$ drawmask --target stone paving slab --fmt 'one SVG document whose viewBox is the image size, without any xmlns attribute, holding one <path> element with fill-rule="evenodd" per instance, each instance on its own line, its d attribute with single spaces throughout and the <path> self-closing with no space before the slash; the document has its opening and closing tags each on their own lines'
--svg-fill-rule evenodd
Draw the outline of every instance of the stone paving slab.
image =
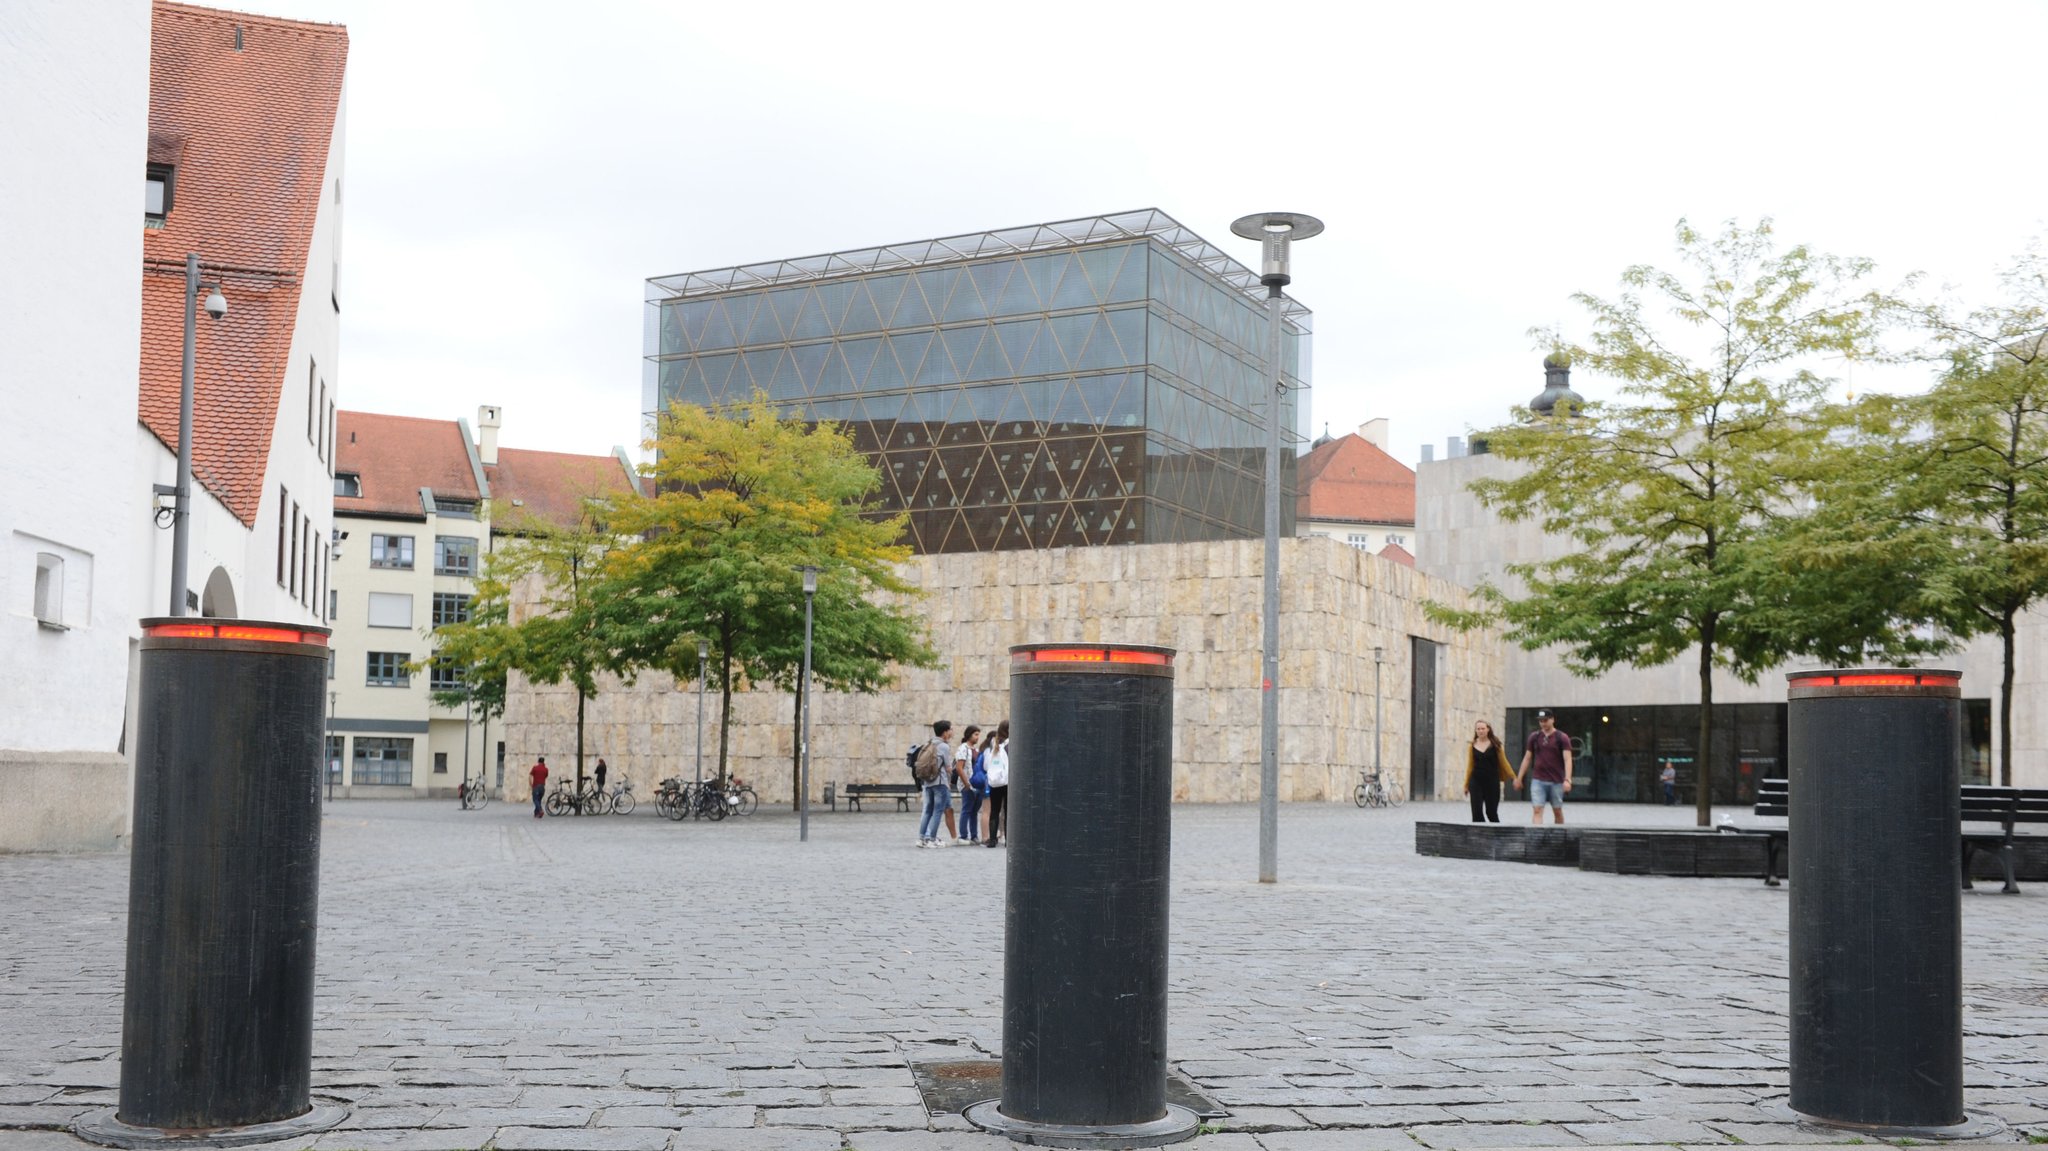
<svg viewBox="0 0 2048 1151">
<path fill-rule="evenodd" d="M 344 1127 L 268 1151 L 585 1151 L 912 1151 L 1012 1146 L 919 1105 L 909 1062 L 1000 1057 L 1003 851 L 914 851 L 914 818 L 818 813 L 805 845 L 784 813 L 696 826 L 639 816 L 533 821 L 507 805 L 466 813 L 447 803 L 340 801 L 325 819 L 314 1072 L 315 1093 L 353 1104 Z M 1394 812 L 1289 805 L 1282 813 L 1281 884 L 1256 884 L 1256 809 L 1192 806 L 1175 809 L 1169 1017 L 1174 1068 L 1233 1111 L 1191 1145 L 1202 1151 L 1459 1151 L 1464 1148 L 1850 1143 L 1782 1120 L 1786 1078 L 1785 892 L 1750 881 L 1613 876 L 1412 854 L 1414 820 L 1458 817 L 1447 805 L 1412 805 Z M 127 857 L 101 855 L 0 858 L 0 1151 L 76 1151 L 85 1146 L 57 1127 L 117 1100 Z M 2048 921 L 2037 898 L 1964 894 L 1967 1102 L 2025 1131 L 2048 1135 Z M 1686 812 L 1577 804 L 1581 822 L 1684 826 Z"/>
</svg>

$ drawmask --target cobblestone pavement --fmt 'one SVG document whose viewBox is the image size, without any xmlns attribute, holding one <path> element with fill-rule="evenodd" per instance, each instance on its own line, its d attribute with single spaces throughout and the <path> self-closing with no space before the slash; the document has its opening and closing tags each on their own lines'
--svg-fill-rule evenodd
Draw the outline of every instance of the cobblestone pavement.
<svg viewBox="0 0 2048 1151">
<path fill-rule="evenodd" d="M 537 821 L 516 804 L 463 813 L 451 802 L 342 801 L 325 820 L 314 1088 L 353 1106 L 344 1129 L 275 1146 L 368 1149 L 911 1151 L 1012 1146 L 921 1107 L 906 1061 L 991 1057 L 999 1045 L 1002 850 L 915 851 L 913 815 L 819 813 L 806 846 L 786 813 L 712 825 L 669 823 L 649 815 Z M 1420 1151 L 1517 1146 L 1775 1144 L 1849 1140 L 1806 1133 L 1786 1119 L 1786 892 L 1753 881 L 1643 878 L 1413 855 L 1413 820 L 1461 818 L 1463 809 L 1438 804 L 1383 811 L 1296 805 L 1282 810 L 1281 884 L 1256 884 L 1256 809 L 1185 806 L 1174 811 L 1171 1050 L 1176 1066 L 1232 1110 L 1200 1151 Z M 79 1149 L 64 1125 L 116 1100 L 127 858 L 109 856 L 0 858 L 0 1149 Z M 1988 884 L 1964 896 L 1968 1105 L 2048 1138 L 2048 888 L 2009 898 Z M 1685 823 L 1682 810 L 1575 806 L 1586 823 Z"/>
</svg>

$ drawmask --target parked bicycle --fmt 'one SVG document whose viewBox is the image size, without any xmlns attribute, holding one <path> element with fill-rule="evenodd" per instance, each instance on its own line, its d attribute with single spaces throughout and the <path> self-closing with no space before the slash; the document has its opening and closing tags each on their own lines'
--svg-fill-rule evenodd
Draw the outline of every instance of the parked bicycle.
<svg viewBox="0 0 2048 1151">
<path fill-rule="evenodd" d="M 1406 799 L 1397 782 L 1377 771 L 1362 773 L 1362 780 L 1354 792 L 1354 802 L 1359 807 L 1385 807 L 1398 806 Z"/>
<path fill-rule="evenodd" d="M 630 779 L 622 778 L 605 793 L 605 813 L 628 815 L 634 810 L 635 804 Z"/>
<path fill-rule="evenodd" d="M 463 810 L 481 809 L 489 802 L 491 795 L 483 777 L 479 776 L 473 779 L 466 780 L 458 788 L 458 799 Z"/>
<path fill-rule="evenodd" d="M 549 792 L 545 801 L 546 812 L 551 816 L 599 814 L 604 813 L 604 794 L 586 783 L 580 786 L 572 783 L 565 783 Z"/>
</svg>

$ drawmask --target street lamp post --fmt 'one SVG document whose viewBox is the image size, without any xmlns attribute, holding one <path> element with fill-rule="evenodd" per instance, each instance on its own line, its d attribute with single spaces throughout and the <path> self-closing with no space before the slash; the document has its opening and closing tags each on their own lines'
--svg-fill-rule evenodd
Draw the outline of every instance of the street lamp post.
<svg viewBox="0 0 2048 1151">
<path fill-rule="evenodd" d="M 800 842 L 807 841 L 810 781 L 811 694 L 813 603 L 817 585 L 819 568 L 807 565 L 802 568 L 805 603 L 805 624 L 803 662 L 801 682 L 801 707 L 803 719 L 800 740 L 801 777 L 799 783 L 799 810 Z"/>
<path fill-rule="evenodd" d="M 1375 715 L 1374 738 L 1374 775 L 1383 787 L 1385 782 L 1381 775 L 1381 748 L 1383 744 L 1381 702 L 1381 672 L 1383 649 L 1377 645 L 1372 649 L 1375 667 Z"/>
<path fill-rule="evenodd" d="M 700 790 L 703 782 L 703 751 L 705 684 L 708 655 L 708 642 L 700 639 L 698 646 L 699 663 L 696 750 L 696 784 Z"/>
<path fill-rule="evenodd" d="M 1283 358 L 1283 289 L 1290 281 L 1290 242 L 1319 235 L 1325 225 L 1314 217 L 1299 213 L 1269 212 L 1243 216 L 1230 225 L 1236 236 L 1262 241 L 1261 281 L 1268 289 L 1268 342 L 1273 388 L 1268 400 L 1265 481 L 1262 666 L 1260 843 L 1259 882 L 1277 882 L 1279 615 L 1280 454 L 1282 445 L 1280 411 L 1287 390 Z"/>
<path fill-rule="evenodd" d="M 217 284 L 202 283 L 197 253 L 188 253 L 187 261 L 176 482 L 174 486 L 154 485 L 156 495 L 173 497 L 173 541 L 169 615 L 182 618 L 187 612 L 192 474 L 192 432 L 194 397 L 196 315 L 201 287 L 212 288 L 203 305 L 209 316 L 217 321 L 225 316 L 229 307 Z"/>
</svg>

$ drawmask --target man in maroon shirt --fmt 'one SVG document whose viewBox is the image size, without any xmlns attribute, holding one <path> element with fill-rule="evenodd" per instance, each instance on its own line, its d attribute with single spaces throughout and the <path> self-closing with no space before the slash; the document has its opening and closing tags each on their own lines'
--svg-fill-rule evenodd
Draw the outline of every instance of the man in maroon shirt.
<svg viewBox="0 0 2048 1151">
<path fill-rule="evenodd" d="M 546 781 L 550 772 L 545 762 L 545 757 L 541 756 L 530 770 L 529 775 L 534 817 L 539 820 L 543 814 L 543 801 Z"/>
<path fill-rule="evenodd" d="M 1535 825 L 1542 825 L 1545 804 L 1552 808 L 1555 824 L 1564 824 L 1563 802 L 1572 785 L 1573 758 L 1570 736 L 1556 728 L 1554 714 L 1546 708 L 1537 711 L 1538 730 L 1530 734 L 1525 742 L 1525 752 L 1516 774 L 1516 785 L 1521 786 L 1533 767 L 1534 778 L 1531 782 L 1532 820 Z"/>
</svg>

